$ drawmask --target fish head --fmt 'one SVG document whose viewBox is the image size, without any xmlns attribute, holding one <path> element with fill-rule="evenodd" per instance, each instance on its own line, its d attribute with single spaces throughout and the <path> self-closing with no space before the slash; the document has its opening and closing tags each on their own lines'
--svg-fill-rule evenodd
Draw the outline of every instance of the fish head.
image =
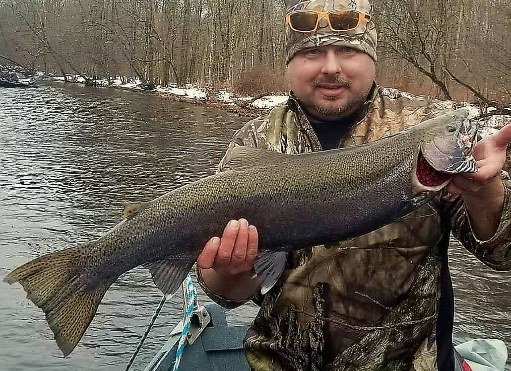
<svg viewBox="0 0 511 371">
<path fill-rule="evenodd" d="M 436 124 L 424 137 L 420 144 L 414 177 L 420 190 L 431 191 L 438 191 L 446 186 L 454 174 L 477 172 L 477 164 L 472 155 L 472 149 L 476 142 L 479 126 L 477 120 L 469 118 L 469 112 L 466 110 L 460 110 L 452 113 L 441 116 L 436 119 Z"/>
</svg>

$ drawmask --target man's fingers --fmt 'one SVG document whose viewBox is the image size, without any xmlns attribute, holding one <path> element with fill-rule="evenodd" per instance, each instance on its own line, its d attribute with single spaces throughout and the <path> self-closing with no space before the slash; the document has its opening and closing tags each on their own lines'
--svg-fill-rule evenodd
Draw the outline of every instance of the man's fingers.
<svg viewBox="0 0 511 371">
<path fill-rule="evenodd" d="M 232 253 L 231 257 L 232 263 L 240 265 L 245 261 L 245 257 L 247 252 L 248 232 L 248 223 L 246 219 L 239 219 L 239 228 L 238 232 Z"/>
<path fill-rule="evenodd" d="M 475 181 L 481 182 L 485 182 L 501 174 L 502 166 L 500 162 L 494 158 L 485 158 L 477 161 L 478 171 L 475 173 L 465 175 L 466 177 Z"/>
<path fill-rule="evenodd" d="M 453 181 L 450 181 L 446 188 L 447 192 L 449 192 L 449 194 L 457 195 L 460 194 L 460 191 L 458 187 L 457 188 Z"/>
<path fill-rule="evenodd" d="M 225 266 L 230 263 L 233 250 L 235 244 L 239 229 L 239 222 L 236 220 L 231 220 L 225 228 L 222 236 L 221 241 L 216 258 L 216 263 L 221 266 Z"/>
<path fill-rule="evenodd" d="M 509 123 L 501 129 L 496 133 L 493 136 L 494 143 L 499 147 L 503 148 L 507 146 L 511 141 L 511 123 Z"/>
<path fill-rule="evenodd" d="M 237 274 L 244 271 L 253 269 L 253 263 L 257 254 L 258 246 L 258 237 L 256 228 L 249 225 L 247 219 L 240 219 L 239 221 L 231 220 L 224 229 L 222 238 L 214 237 L 210 239 L 197 259 L 197 263 L 200 268 L 207 269 L 211 268 L 232 274 Z"/>
<path fill-rule="evenodd" d="M 208 241 L 203 250 L 197 259 L 197 264 L 200 268 L 207 269 L 211 268 L 214 264 L 218 251 L 220 244 L 220 238 L 214 237 Z"/>
<path fill-rule="evenodd" d="M 248 241 L 245 260 L 247 268 L 249 267 L 250 269 L 253 267 L 254 261 L 257 255 L 258 251 L 258 233 L 256 227 L 252 225 L 251 224 L 248 228 Z"/>
<path fill-rule="evenodd" d="M 466 179 L 460 178 L 462 179 L 457 179 L 455 183 L 456 187 L 464 192 L 470 192 L 474 193 L 479 191 L 482 187 L 483 185 L 479 182 L 475 180 L 469 179 L 464 178 Z"/>
</svg>

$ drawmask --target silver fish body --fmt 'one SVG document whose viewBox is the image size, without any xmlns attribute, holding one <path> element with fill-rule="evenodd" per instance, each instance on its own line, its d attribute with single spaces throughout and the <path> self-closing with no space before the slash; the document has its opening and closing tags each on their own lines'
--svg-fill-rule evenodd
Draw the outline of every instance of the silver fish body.
<svg viewBox="0 0 511 371">
<path fill-rule="evenodd" d="M 97 241 L 42 256 L 14 270 L 5 278 L 8 283 L 20 282 L 31 300 L 44 311 L 58 345 L 65 355 L 72 351 L 89 325 L 104 294 L 112 283 L 123 273 L 139 265 L 149 268 L 158 287 L 167 295 L 176 291 L 210 237 L 220 236 L 228 220 L 245 218 L 258 228 L 261 253 L 254 267 L 266 290 L 276 281 L 283 268 L 283 254 L 289 251 L 350 238 L 372 231 L 409 213 L 427 201 L 449 181 L 442 180 L 432 185 L 420 183 L 429 176 L 417 177 L 418 159 L 422 157 L 433 166 L 429 171 L 436 174 L 454 174 L 460 171 L 476 171 L 476 165 L 469 153 L 475 137 L 475 126 L 463 109 L 424 122 L 399 134 L 360 146 L 300 155 L 285 155 L 244 147 L 234 148 L 226 162 L 228 170 L 176 189 L 129 212 L 129 216 Z"/>
</svg>

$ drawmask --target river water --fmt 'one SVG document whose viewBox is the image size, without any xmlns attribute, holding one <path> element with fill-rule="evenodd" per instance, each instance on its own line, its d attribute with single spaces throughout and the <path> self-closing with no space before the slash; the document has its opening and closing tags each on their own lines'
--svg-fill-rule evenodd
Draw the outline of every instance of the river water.
<svg viewBox="0 0 511 371">
<path fill-rule="evenodd" d="M 246 119 L 220 110 L 177 102 L 152 94 L 111 89 L 90 88 L 77 85 L 51 84 L 28 90 L 0 89 L 0 280 L 13 268 L 39 255 L 97 238 L 120 220 L 124 201 L 148 201 L 175 187 L 213 173 L 229 139 Z M 136 269 L 122 276 L 107 293 L 89 329 L 71 356 L 63 358 L 55 343 L 41 311 L 28 301 L 20 285 L 10 285 L 0 282 L 0 370 L 123 370 L 134 351 L 160 299 L 160 294 L 144 269 Z M 511 273 L 492 272 L 454 243 L 451 255 L 457 310 L 455 336 L 457 342 L 480 337 L 503 339 L 511 350 Z M 157 351 L 174 325 L 181 319 L 182 302 L 179 295 L 166 304 L 134 365 L 134 369 L 141 369 Z M 233 324 L 248 324 L 258 310 L 252 305 L 246 305 L 228 313 L 228 321 Z M 210 302 L 201 292 L 199 300 L 204 303 Z"/>
</svg>

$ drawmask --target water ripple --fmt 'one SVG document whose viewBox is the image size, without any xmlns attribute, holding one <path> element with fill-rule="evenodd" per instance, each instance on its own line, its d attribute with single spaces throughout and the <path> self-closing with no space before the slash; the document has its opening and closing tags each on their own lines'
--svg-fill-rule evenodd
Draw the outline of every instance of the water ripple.
<svg viewBox="0 0 511 371">
<path fill-rule="evenodd" d="M 244 120 L 216 110 L 173 102 L 153 95 L 106 89 L 96 89 L 70 85 L 58 84 L 28 90 L 0 89 L 0 255 L 0 281 L 13 268 L 37 256 L 96 238 L 120 220 L 124 201 L 143 201 L 152 199 L 178 186 L 214 172 L 229 139 Z M 4 319 L 0 331 L 1 370 L 92 370 L 124 369 L 162 296 L 145 269 L 136 269 L 122 276 L 107 293 L 93 322 L 75 351 L 67 358 L 63 358 L 55 343 L 41 311 L 30 303 L 19 285 L 3 285 L 0 291 L 0 318 Z M 166 304 L 135 366 L 138 370 L 156 353 L 182 314 L 182 301 L 178 294 Z M 201 293 L 201 302 L 210 301 Z M 246 316 L 245 323 L 252 317 Z"/>
<path fill-rule="evenodd" d="M 37 256 L 96 238 L 120 221 L 124 201 L 143 201 L 152 199 L 173 188 L 214 172 L 230 137 L 245 120 L 217 110 L 174 102 L 150 94 L 58 84 L 28 90 L 0 89 L 0 252 L 0 280 L 15 267 Z M 20 286 L 3 285 L 0 291 L 0 318 L 4 319 L 0 331 L 0 359 L 4 370 L 100 370 L 123 369 L 141 337 L 161 296 L 145 269 L 136 269 L 122 276 L 108 292 L 85 336 L 70 357 L 63 358 L 44 319 L 44 314 L 27 300 Z M 511 348 L 511 276 L 507 273 L 494 272 L 485 267 L 457 244 L 453 244 L 451 263 L 456 295 L 455 337 L 457 342 L 479 337 L 501 338 Z M 156 353 L 176 323 L 181 319 L 182 303 L 179 297 L 173 297 L 165 306 L 135 366 L 139 370 Z M 247 305 L 229 312 L 228 321 L 236 323 L 247 323 L 257 314 L 254 306 Z M 210 302 L 202 292 L 200 302 Z"/>
</svg>

